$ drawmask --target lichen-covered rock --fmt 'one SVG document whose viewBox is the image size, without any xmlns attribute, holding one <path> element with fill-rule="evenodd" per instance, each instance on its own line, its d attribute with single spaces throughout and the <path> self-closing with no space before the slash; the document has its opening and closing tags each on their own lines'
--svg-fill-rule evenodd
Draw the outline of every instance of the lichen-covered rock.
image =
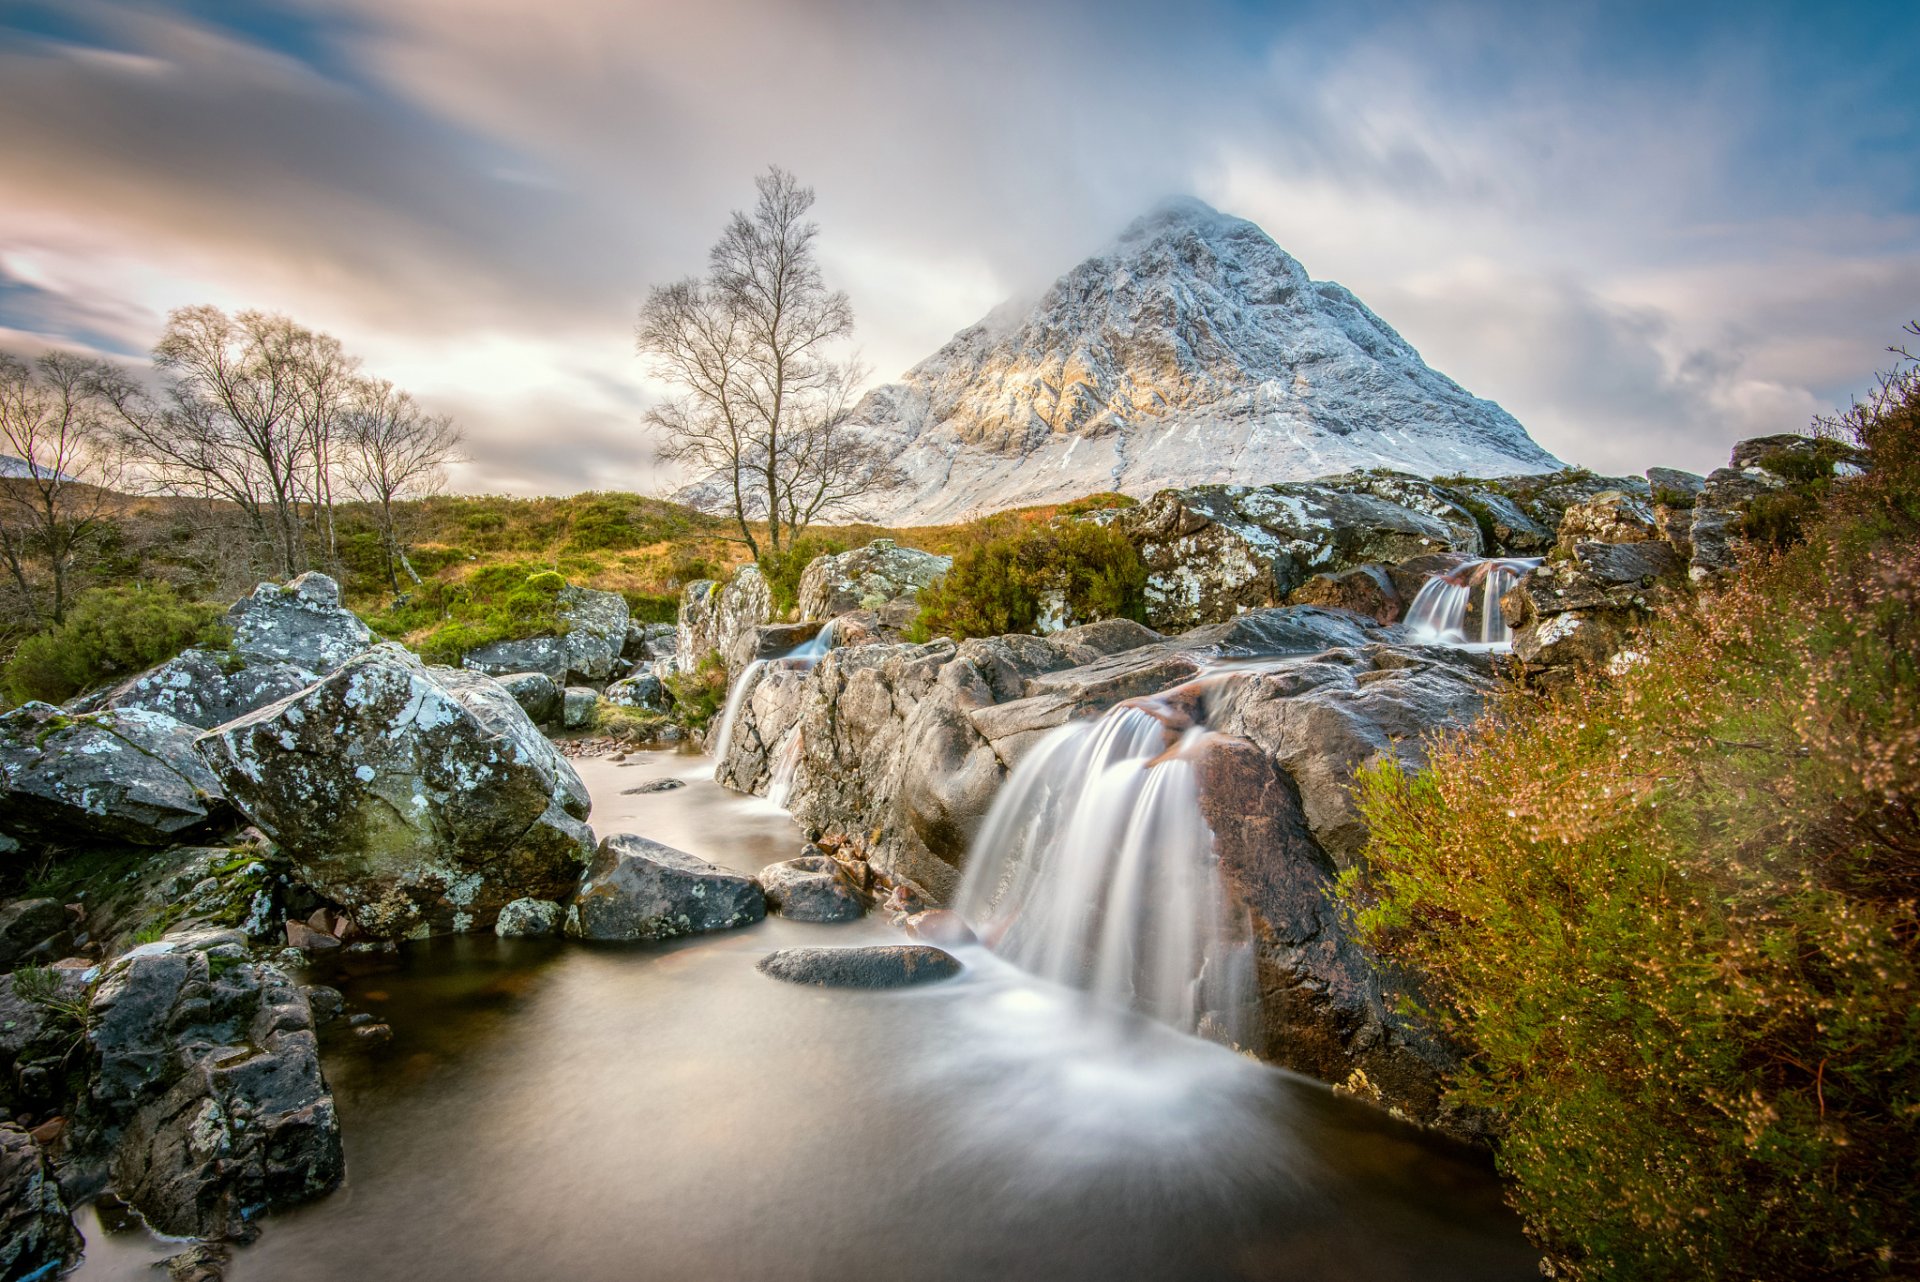
<svg viewBox="0 0 1920 1282">
<path fill-rule="evenodd" d="M 577 775 L 499 683 L 471 671 L 426 666 L 398 646 L 382 646 L 352 661 L 301 695 L 206 734 L 201 747 L 241 811 L 281 846 L 310 886 L 347 911 L 370 935 L 392 937 L 488 929 L 504 904 L 520 897 L 565 898 L 591 850 L 587 794 Z"/>
<path fill-rule="evenodd" d="M 673 698 L 662 681 L 648 671 L 641 674 L 621 679 L 608 685 L 604 696 L 608 702 L 617 706 L 661 713 L 669 711 Z"/>
<path fill-rule="evenodd" d="M 339 585 L 324 573 L 307 572 L 281 586 L 265 582 L 228 610 L 227 623 L 232 632 L 231 652 L 249 664 L 284 662 L 323 676 L 374 645 L 375 637 L 362 621 L 342 607 Z"/>
<path fill-rule="evenodd" d="M 192 647 L 162 664 L 105 691 L 68 705 L 74 711 L 89 712 L 103 709 L 156 711 L 199 729 L 210 729 L 289 696 L 318 680 L 318 674 L 292 663 L 270 660 L 246 663 L 232 653 Z"/>
<path fill-rule="evenodd" d="M 78 1262 L 84 1244 L 71 1219 L 49 1160 L 37 1142 L 13 1123 L 0 1123 L 0 1278 L 10 1282 L 26 1282 L 52 1278 Z"/>
<path fill-rule="evenodd" d="M 194 748 L 197 729 L 159 712 L 119 710 L 71 716 L 45 703 L 31 702 L 0 717 L 0 825 L 15 836 L 64 841 L 116 839 L 147 845 L 165 844 L 222 813 L 222 785 Z"/>
<path fill-rule="evenodd" d="M 271 964 L 249 960 L 243 937 L 234 931 L 177 932 L 136 949 L 108 965 L 90 1000 L 87 1037 L 97 1064 L 90 1095 L 112 1145 L 110 1167 L 114 1190 L 160 1232 L 171 1235 L 219 1237 L 241 1232 L 261 1211 L 305 1202 L 336 1187 L 345 1169 L 337 1116 L 320 1064 L 309 999 L 285 973 Z"/>
<path fill-rule="evenodd" d="M 546 937 L 555 935 L 560 932 L 565 910 L 557 903 L 546 900 L 523 898 L 512 901 L 503 907 L 495 924 L 495 933 L 502 937 Z"/>
<path fill-rule="evenodd" d="M 757 878 L 771 910 L 788 919 L 813 922 L 840 922 L 858 919 L 865 913 L 865 903 L 835 859 L 823 852 L 773 864 L 761 870 Z"/>
<path fill-rule="evenodd" d="M 1148 567 L 1147 622 L 1160 630 L 1187 628 L 1228 619 L 1238 612 L 1277 605 L 1315 573 L 1340 571 L 1368 563 L 1393 562 L 1435 551 L 1482 552 L 1482 539 L 1475 518 L 1442 488 L 1410 476 L 1358 474 L 1319 482 L 1262 486 L 1207 486 L 1162 492 L 1142 506 L 1120 512 L 1110 522 L 1133 542 Z"/>
<path fill-rule="evenodd" d="M 628 664 L 643 665 L 674 655 L 677 644 L 677 625 L 673 623 L 650 623 L 629 617 L 627 636 L 621 657 Z"/>
<path fill-rule="evenodd" d="M 1627 645 L 1635 630 L 1647 620 L 1669 581 L 1678 578 L 1684 563 L 1670 544 L 1657 538 L 1621 543 L 1584 542 L 1574 546 L 1571 557 L 1550 560 L 1532 572 L 1500 600 L 1503 617 L 1512 631 L 1512 651 L 1533 683 L 1547 687 L 1566 683 L 1580 668 L 1606 662 Z"/>
<path fill-rule="evenodd" d="M 689 583 L 683 591 L 676 636 L 675 666 L 681 671 L 691 672 L 709 654 L 729 655 L 742 635 L 772 620 L 772 592 L 756 566 L 750 564 L 740 567 L 725 585 L 707 579 Z"/>
<path fill-rule="evenodd" d="M 1569 552 L 1582 543 L 1622 544 L 1657 540 L 1661 537 L 1651 504 L 1641 497 L 1620 491 L 1604 491 L 1566 509 L 1558 530 L 1556 547 Z"/>
<path fill-rule="evenodd" d="M 822 621 L 856 610 L 883 612 L 888 606 L 914 610 L 917 593 L 950 570 L 952 558 L 896 545 L 892 539 L 881 538 L 863 547 L 838 554 L 815 557 L 803 571 L 797 594 L 799 613 L 803 620 Z"/>
<path fill-rule="evenodd" d="M 565 927 L 568 935 L 594 941 L 657 941 L 748 925 L 765 917 L 765 896 L 753 878 L 708 863 L 686 853 L 633 834 L 612 834 L 603 839 L 567 915 Z"/>
<path fill-rule="evenodd" d="M 559 720 L 562 710 L 562 689 L 548 673 L 537 671 L 521 671 L 497 677 L 500 684 L 536 725 L 546 725 Z"/>
<path fill-rule="evenodd" d="M 901 987 L 936 982 L 957 976 L 964 968 L 957 958 L 936 946 L 913 944 L 824 947 L 808 946 L 780 949 L 762 958 L 755 966 L 762 973 L 789 983 L 845 988 L 877 989 Z"/>
<path fill-rule="evenodd" d="M 545 635 L 533 637 L 492 642 L 467 651 L 461 658 L 461 667 L 496 677 L 525 673 L 536 673 L 544 676 L 557 687 L 566 680 L 571 658 L 564 637 Z"/>
<path fill-rule="evenodd" d="M 571 730 L 589 728 L 595 720 L 600 694 L 590 687 L 568 686 L 562 691 L 562 713 L 561 720 L 563 728 Z"/>
<path fill-rule="evenodd" d="M 629 623 L 629 608 L 624 597 L 617 593 L 568 585 L 557 597 L 557 612 L 568 628 L 564 637 L 569 677 L 576 681 L 603 682 L 612 676 L 618 666 L 627 642 Z"/>
</svg>

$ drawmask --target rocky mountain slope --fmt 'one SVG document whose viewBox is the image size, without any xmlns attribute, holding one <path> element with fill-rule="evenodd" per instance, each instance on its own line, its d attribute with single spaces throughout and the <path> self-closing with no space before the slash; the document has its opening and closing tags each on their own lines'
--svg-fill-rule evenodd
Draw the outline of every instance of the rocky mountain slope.
<svg viewBox="0 0 1920 1282">
<path fill-rule="evenodd" d="M 1412 347 L 1340 284 L 1319 282 L 1254 224 L 1189 199 L 1162 206 L 1128 228 L 1114 245 L 1062 275 L 1029 310 L 1004 304 L 891 385 L 869 392 L 854 413 L 858 428 L 883 440 L 909 477 L 908 485 L 876 502 L 867 516 L 897 525 L 944 522 L 1016 505 L 1069 499 L 1108 489 L 1145 497 L 1161 488 L 1220 482 L 1256 484 L 1318 477 L 1357 468 L 1383 467 L 1422 474 L 1492 475 L 1544 471 L 1559 465 L 1509 414 L 1428 367 Z"/>
</svg>

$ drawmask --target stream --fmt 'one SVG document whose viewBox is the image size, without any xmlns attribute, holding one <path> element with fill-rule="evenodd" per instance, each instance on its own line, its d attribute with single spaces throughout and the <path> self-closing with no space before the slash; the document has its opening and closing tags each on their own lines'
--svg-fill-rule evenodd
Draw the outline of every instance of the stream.
<svg viewBox="0 0 1920 1282">
<path fill-rule="evenodd" d="M 1301 1079 L 1026 974 L 978 947 L 957 949 L 968 971 L 950 982 L 884 993 L 792 987 L 757 974 L 753 963 L 780 945 L 896 941 L 904 937 L 878 916 L 845 926 L 769 920 L 756 926 L 662 946 L 605 947 L 469 935 L 406 946 L 397 959 L 350 959 L 310 975 L 393 1026 L 391 1043 L 363 1048 L 334 1028 L 322 1039 L 346 1143 L 347 1183 L 325 1200 L 268 1218 L 256 1243 L 235 1251 L 229 1279 L 473 1282 L 489 1279 L 955 1281 L 1169 1279 L 1420 1280 L 1537 1278 L 1536 1263 L 1486 1161 Z M 575 762 L 593 796 L 595 832 L 634 831 L 745 872 L 799 854 L 800 834 L 774 804 L 721 790 L 706 756 L 657 752 Z M 77 1216 L 89 1247 L 76 1279 L 153 1278 L 149 1265 L 178 1249 L 135 1227 L 110 1231 L 92 1207 Z M 637 796 L 623 790 L 670 775 L 686 786 Z"/>
</svg>

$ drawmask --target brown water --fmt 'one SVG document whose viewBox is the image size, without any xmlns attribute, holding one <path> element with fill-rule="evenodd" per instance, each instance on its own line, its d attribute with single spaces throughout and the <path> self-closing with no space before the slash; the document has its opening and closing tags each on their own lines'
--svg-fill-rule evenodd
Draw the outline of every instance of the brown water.
<svg viewBox="0 0 1920 1282">
<path fill-rule="evenodd" d="M 1029 978 L 979 949 L 962 950 L 968 973 L 949 983 L 898 992 L 841 992 L 793 987 L 759 976 L 752 964 L 777 945 L 898 939 L 882 921 L 823 927 L 772 919 L 753 928 L 662 947 L 607 948 L 474 937 L 411 946 L 397 964 L 334 976 L 353 1004 L 391 1022 L 393 1042 L 370 1050 L 331 1043 L 327 1063 L 345 1130 L 348 1184 L 323 1202 L 269 1218 L 259 1242 L 236 1253 L 231 1279 L 469 1282 L 490 1279 L 668 1280 L 1257 1279 L 1530 1279 L 1535 1264 L 1484 1165 L 1312 1084 Z M 799 837 L 783 814 L 705 782 L 706 759 L 652 755 L 628 765 L 583 762 L 599 832 L 634 830 L 747 871 L 797 852 Z M 140 1277 L 171 1248 L 141 1233 L 105 1234 L 89 1215 L 83 1279 Z M 679 773 L 696 780 L 667 794 L 620 796 L 641 779 Z"/>
</svg>

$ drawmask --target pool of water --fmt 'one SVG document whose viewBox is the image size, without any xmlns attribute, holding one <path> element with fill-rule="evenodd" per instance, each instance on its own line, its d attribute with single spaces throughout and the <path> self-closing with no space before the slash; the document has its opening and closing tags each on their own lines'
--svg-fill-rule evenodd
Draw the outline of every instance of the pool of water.
<svg viewBox="0 0 1920 1282">
<path fill-rule="evenodd" d="M 394 1028 L 391 1043 L 367 1049 L 328 1039 L 327 1067 L 344 1125 L 348 1182 L 327 1200 L 268 1218 L 258 1242 L 235 1252 L 230 1279 L 468 1282 L 496 1278 L 785 1280 L 1138 1279 L 1526 1279 L 1536 1265 L 1484 1162 L 1300 1079 L 1025 976 L 978 948 L 959 949 L 968 971 L 947 983 L 896 992 L 829 991 L 779 984 L 753 970 L 761 955 L 784 944 L 895 941 L 883 920 L 827 927 L 772 919 L 747 929 L 664 946 L 607 947 L 470 937 L 409 946 L 397 961 L 353 966 L 327 978 Z M 799 834 L 768 802 L 733 797 L 706 779 L 707 758 L 642 753 L 628 762 L 582 761 L 598 832 L 635 831 L 745 871 L 798 853 Z M 152 1277 L 147 1265 L 174 1249 L 139 1232 L 109 1233 L 83 1212 L 90 1250 L 78 1278 Z M 689 781 L 670 792 L 628 795 L 624 789 L 671 774 Z"/>
</svg>

